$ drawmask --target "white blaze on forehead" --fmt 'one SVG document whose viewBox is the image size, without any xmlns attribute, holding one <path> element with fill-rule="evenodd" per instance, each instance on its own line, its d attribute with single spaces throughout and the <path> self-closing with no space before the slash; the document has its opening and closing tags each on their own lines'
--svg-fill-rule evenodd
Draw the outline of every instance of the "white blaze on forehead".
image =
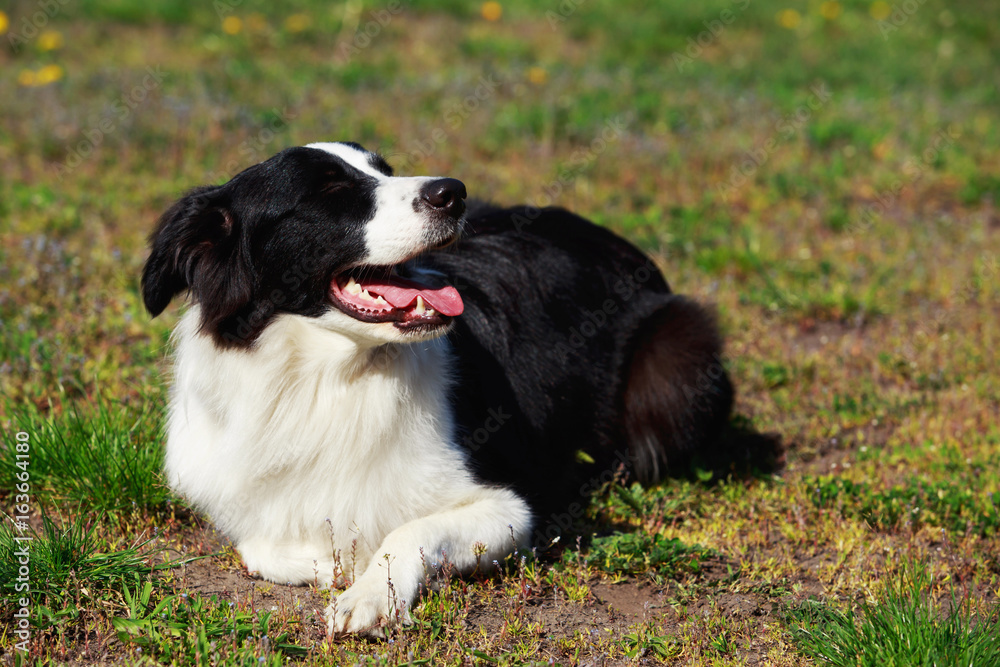
<svg viewBox="0 0 1000 667">
<path fill-rule="evenodd" d="M 369 162 L 369 152 L 341 143 L 313 143 L 305 146 L 326 151 L 362 172 L 377 179 L 378 183 L 375 188 L 375 208 L 373 216 L 366 224 L 366 239 L 367 255 L 363 263 L 374 265 L 393 265 L 403 262 L 425 249 L 430 219 L 420 201 L 420 190 L 425 183 L 438 179 L 431 177 L 390 177 L 375 169 Z"/>
<path fill-rule="evenodd" d="M 346 144 L 337 142 L 321 142 L 308 144 L 304 147 L 323 150 L 339 158 L 351 166 L 368 175 L 381 180 L 391 178 L 374 168 L 369 161 L 370 152 L 350 146 Z"/>
</svg>

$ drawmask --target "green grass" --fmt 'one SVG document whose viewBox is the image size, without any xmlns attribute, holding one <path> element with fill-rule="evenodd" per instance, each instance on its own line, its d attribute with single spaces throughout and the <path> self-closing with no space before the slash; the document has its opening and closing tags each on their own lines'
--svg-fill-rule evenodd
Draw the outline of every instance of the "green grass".
<svg viewBox="0 0 1000 667">
<path fill-rule="evenodd" d="M 874 490 L 868 484 L 858 483 L 840 477 L 830 477 L 806 482 L 814 487 L 813 503 L 822 508 L 838 508 L 845 516 L 856 516 L 878 530 L 895 530 L 905 526 L 914 531 L 925 525 L 943 528 L 959 535 L 974 534 L 987 538 L 996 535 L 1000 526 L 1000 498 L 992 492 L 978 490 L 975 479 L 954 480 L 935 482 L 911 479 L 902 484 L 883 491 Z"/>
<path fill-rule="evenodd" d="M 865 0 L 547 3 L 504 0 L 500 21 L 485 20 L 479 4 L 440 0 L 389 2 L 223 3 L 98 0 L 62 4 L 41 31 L 19 40 L 39 5 L 19 3 L 0 16 L 0 499 L 17 506 L 15 433 L 30 433 L 30 521 L 36 531 L 37 628 L 28 662 L 44 664 L 101 662 L 391 664 L 669 663 L 691 665 L 813 665 L 837 646 L 874 655 L 901 645 L 869 634 L 903 626 L 927 650 L 985 642 L 978 629 L 996 629 L 1000 431 L 997 427 L 1000 267 L 999 9 L 983 2 L 927 0 L 890 31 L 878 13 L 903 4 Z M 445 582 L 414 610 L 415 625 L 382 641 L 326 640 L 319 619 L 328 593 L 255 583 L 161 479 L 165 363 L 176 309 L 150 321 L 138 292 L 147 236 L 158 215 L 188 187 L 219 181 L 289 145 L 348 138 L 383 151 L 404 175 L 439 174 L 462 178 L 472 195 L 502 203 L 555 201 L 631 238 L 660 263 L 674 289 L 715 305 L 727 339 L 726 363 L 738 389 L 736 424 L 779 433 L 788 447 L 786 468 L 779 477 L 732 478 L 717 470 L 648 487 L 615 482 L 601 489 L 578 528 L 583 539 L 509 562 L 498 576 Z M 151 573 L 167 554 L 200 562 Z M 933 596 L 914 594 L 924 572 L 933 572 Z M 894 561 L 904 552 L 916 565 L 899 576 Z M 267 594 L 309 602 L 263 604 Z M 13 532 L 0 538 L 7 569 Z M 9 617 L 0 615 L 0 636 L 9 637 Z M 886 598 L 892 606 L 849 604 Z M 794 619 L 778 610 L 801 607 Z"/>
<path fill-rule="evenodd" d="M 888 585 L 884 595 L 876 602 L 865 602 L 846 611 L 821 601 L 808 601 L 793 612 L 793 640 L 807 656 L 822 664 L 862 667 L 933 667 L 939 665 L 971 665 L 987 667 L 1000 665 L 1000 606 L 993 604 L 983 617 L 973 609 L 973 602 L 967 597 L 961 598 L 953 585 L 949 590 L 949 604 L 943 607 L 933 600 L 932 577 L 925 566 L 909 563 Z"/>
<path fill-rule="evenodd" d="M 93 614 L 101 601 L 116 607 L 125 588 L 149 580 L 155 571 L 165 569 L 173 565 L 157 562 L 157 550 L 148 540 L 131 543 L 110 543 L 98 533 L 103 516 L 78 516 L 63 525 L 43 513 L 40 530 L 19 530 L 6 520 L 0 528 L 0 572 L 2 576 L 4 597 L 11 604 L 3 614 L 7 622 L 15 607 L 14 601 L 23 598 L 30 600 L 33 628 L 38 631 L 54 627 L 59 629 Z M 19 568 L 28 560 L 29 575 L 23 576 Z"/>
<path fill-rule="evenodd" d="M 647 574 L 660 581 L 666 578 L 676 578 L 685 573 L 699 572 L 701 562 L 712 555 L 703 548 L 687 545 L 677 538 L 669 539 L 657 534 L 640 533 L 615 533 L 611 535 L 594 537 L 582 555 L 583 562 L 597 570 L 613 574 L 637 575 Z M 570 552 L 565 552 L 564 557 L 576 557 Z"/>
<path fill-rule="evenodd" d="M 223 660 L 233 664 L 248 664 L 283 665 L 287 656 L 304 655 L 307 649 L 286 642 L 289 633 L 276 628 L 271 619 L 272 613 L 239 608 L 232 602 L 221 602 L 215 595 L 207 599 L 184 594 L 161 597 L 156 602 L 153 597 L 154 587 L 148 581 L 140 587 L 123 589 L 128 614 L 113 619 L 113 625 L 122 644 L 135 647 L 135 652 L 161 663 L 196 665 Z"/>
<path fill-rule="evenodd" d="M 171 496 L 161 478 L 163 451 L 161 446 L 162 414 L 157 408 L 157 398 L 152 397 L 129 404 L 99 397 L 90 403 L 74 402 L 61 412 L 45 411 L 33 405 L 25 406 L 12 412 L 10 426 L 4 435 L 5 442 L 13 441 L 15 431 L 30 434 L 28 458 L 24 471 L 19 467 L 16 449 L 8 446 L 0 450 L 0 481 L 5 489 L 13 489 L 16 482 L 15 475 L 28 471 L 34 498 L 46 502 L 67 503 L 82 510 L 116 514 L 155 513 L 164 511 Z"/>
</svg>

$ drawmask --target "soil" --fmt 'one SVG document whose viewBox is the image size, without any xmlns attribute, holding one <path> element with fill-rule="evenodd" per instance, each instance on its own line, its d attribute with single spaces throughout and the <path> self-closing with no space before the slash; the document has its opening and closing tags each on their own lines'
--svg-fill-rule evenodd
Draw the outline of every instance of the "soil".
<svg viewBox="0 0 1000 667">
<path fill-rule="evenodd" d="M 601 637 L 619 639 L 635 631 L 635 625 L 655 620 L 656 634 L 676 635 L 683 621 L 692 616 L 707 616 L 721 610 L 727 618 L 742 625 L 742 634 L 763 637 L 765 624 L 777 621 L 776 615 L 791 598 L 780 599 L 771 591 L 740 593 L 727 592 L 721 584 L 731 576 L 730 565 L 719 558 L 705 562 L 702 572 L 684 585 L 698 587 L 703 593 L 681 603 L 677 601 L 684 593 L 675 581 L 657 585 L 647 579 L 630 579 L 618 582 L 595 580 L 588 582 L 591 594 L 585 601 L 571 601 L 548 588 L 528 600 L 523 619 L 540 626 L 538 660 L 597 667 L 662 663 L 654 654 L 640 654 L 637 659 L 612 659 L 597 655 L 581 655 L 578 662 L 568 661 L 561 644 L 579 635 L 595 640 Z M 191 562 L 173 570 L 177 588 L 204 597 L 214 596 L 237 603 L 250 600 L 253 609 L 269 608 L 298 614 L 306 633 L 297 638 L 297 643 L 317 645 L 326 640 L 323 613 L 328 597 L 311 586 L 288 586 L 255 580 L 227 552 Z M 473 601 L 464 622 L 464 634 L 468 637 L 502 635 L 504 623 L 503 613 L 511 603 L 500 594 Z M 178 542 L 188 546 L 187 557 L 193 553 L 219 554 L 228 545 L 228 541 L 209 526 L 202 526 L 185 535 Z M 767 646 L 758 640 L 736 650 L 743 665 L 766 665 Z M 803 580 L 798 599 L 822 591 L 817 580 Z M 180 554 L 174 550 L 168 557 L 175 558 Z"/>
</svg>

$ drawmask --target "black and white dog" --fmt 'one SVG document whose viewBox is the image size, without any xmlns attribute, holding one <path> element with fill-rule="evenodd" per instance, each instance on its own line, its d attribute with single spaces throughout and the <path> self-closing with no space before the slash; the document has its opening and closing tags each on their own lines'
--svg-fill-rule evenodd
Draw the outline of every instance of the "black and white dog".
<svg viewBox="0 0 1000 667">
<path fill-rule="evenodd" d="M 168 424 L 166 474 L 170 485 L 204 512 L 234 541 L 248 569 L 271 581 L 349 586 L 327 610 L 330 632 L 379 632 L 387 625 L 405 620 L 428 572 L 448 561 L 461 573 L 488 567 L 519 547 L 548 542 L 584 508 L 594 480 L 625 461 L 636 479 L 650 481 L 712 445 L 730 412 L 733 391 L 719 360 L 720 340 L 712 317 L 690 300 L 673 294 L 652 262 L 628 242 L 561 209 L 466 207 L 464 184 L 452 178 L 397 178 L 383 159 L 353 143 L 322 143 L 288 149 L 219 185 L 197 188 L 170 207 L 154 232 L 141 286 L 147 309 L 155 316 L 185 289 L 193 302 L 175 329 L 176 354 Z"/>
</svg>

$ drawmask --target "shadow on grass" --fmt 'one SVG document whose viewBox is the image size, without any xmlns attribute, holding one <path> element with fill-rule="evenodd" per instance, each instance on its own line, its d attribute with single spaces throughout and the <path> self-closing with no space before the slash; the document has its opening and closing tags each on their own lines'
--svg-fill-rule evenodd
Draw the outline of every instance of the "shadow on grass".
<svg viewBox="0 0 1000 667">
<path fill-rule="evenodd" d="M 718 438 L 703 450 L 692 452 L 686 460 L 673 460 L 666 477 L 676 479 L 697 480 L 706 483 L 715 483 L 730 479 L 742 479 L 767 478 L 784 470 L 786 449 L 781 435 L 776 433 L 763 433 L 755 429 L 749 419 L 735 415 L 723 429 Z"/>
</svg>

